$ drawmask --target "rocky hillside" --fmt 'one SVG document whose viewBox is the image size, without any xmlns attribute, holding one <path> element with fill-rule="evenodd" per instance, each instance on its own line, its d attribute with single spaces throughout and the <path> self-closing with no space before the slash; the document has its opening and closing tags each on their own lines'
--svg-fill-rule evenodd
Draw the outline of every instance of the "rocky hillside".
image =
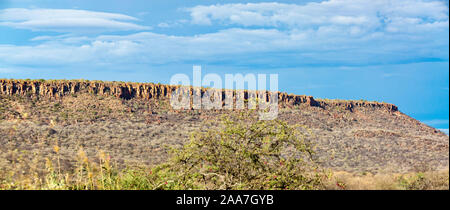
<svg viewBox="0 0 450 210">
<path fill-rule="evenodd" d="M 73 168 L 80 147 L 87 152 L 89 157 L 95 159 L 98 151 L 108 152 L 112 160 L 122 167 L 132 164 L 141 165 L 150 165 L 163 162 L 167 159 L 167 146 L 179 147 L 189 140 L 189 133 L 198 129 L 214 127 L 220 114 L 227 114 L 226 110 L 173 110 L 169 105 L 169 96 L 179 87 L 166 85 L 116 82 L 80 81 L 0 80 L 0 148 L 0 171 L 6 171 L 12 167 L 22 167 L 25 172 L 34 162 L 39 163 L 43 162 L 43 157 L 55 155 L 54 146 L 58 146 L 61 163 L 67 169 Z M 293 124 L 303 125 L 307 140 L 316 144 L 315 158 L 326 168 L 352 172 L 402 172 L 447 169 L 449 165 L 449 137 L 443 133 L 420 122 L 400 112 L 395 105 L 375 102 L 334 100 L 317 100 L 310 96 L 301 96 L 283 93 L 279 93 L 279 118 Z M 198 91 L 190 89 L 195 94 L 201 94 L 206 90 Z M 243 92 L 245 99 L 251 93 Z M 220 94 L 224 94 L 224 90 L 218 90 Z"/>
</svg>

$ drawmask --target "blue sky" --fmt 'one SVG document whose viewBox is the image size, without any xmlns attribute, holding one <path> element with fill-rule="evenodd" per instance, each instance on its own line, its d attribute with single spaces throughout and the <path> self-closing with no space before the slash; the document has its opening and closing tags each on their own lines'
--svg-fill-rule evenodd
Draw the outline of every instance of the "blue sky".
<svg viewBox="0 0 450 210">
<path fill-rule="evenodd" d="M 358 0 L 305 1 L 253 1 L 171 0 L 159 1 L 137 0 L 121 1 L 57 0 L 0 0 L 0 78 L 91 79 L 168 83 L 174 73 L 192 73 L 192 65 L 202 65 L 204 73 L 279 73 L 279 90 L 291 93 L 311 95 L 318 98 L 362 99 L 388 102 L 398 105 L 401 111 L 434 127 L 448 131 L 449 123 L 449 1 L 424 0 L 366 1 Z"/>
</svg>

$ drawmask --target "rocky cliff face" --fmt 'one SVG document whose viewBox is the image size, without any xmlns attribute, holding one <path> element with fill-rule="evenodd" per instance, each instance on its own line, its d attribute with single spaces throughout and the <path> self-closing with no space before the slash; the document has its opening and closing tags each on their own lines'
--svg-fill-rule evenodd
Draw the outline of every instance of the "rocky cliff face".
<svg viewBox="0 0 450 210">
<path fill-rule="evenodd" d="M 391 112 L 395 112 L 398 111 L 398 107 L 395 105 L 387 103 L 372 102 L 362 101 L 349 101 L 329 100 L 326 101 L 322 100 L 318 100 L 318 103 L 320 107 L 342 107 L 348 110 L 352 111 L 354 108 L 359 107 L 363 107 L 380 108 L 385 109 Z"/>
<path fill-rule="evenodd" d="M 86 92 L 99 95 L 105 95 L 114 96 L 118 98 L 127 99 L 137 98 L 149 100 L 154 99 L 158 100 L 169 99 L 173 91 L 181 87 L 168 85 L 148 83 L 135 83 L 113 82 L 79 81 L 71 81 L 59 80 L 55 81 L 33 80 L 18 80 L 0 79 L 0 94 L 9 95 L 24 95 L 46 97 L 55 97 L 57 98 L 81 92 Z M 288 93 L 278 92 L 278 102 L 280 106 L 291 106 L 303 104 L 325 108 L 332 106 L 338 106 L 350 111 L 356 107 L 363 107 L 382 108 L 392 112 L 398 111 L 398 108 L 392 104 L 374 102 L 356 101 L 324 100 L 316 100 L 311 96 L 287 94 Z M 248 99 L 254 92 L 245 90 L 241 92 L 237 91 L 233 91 L 233 101 L 239 95 L 243 94 L 244 99 Z M 202 89 L 189 87 L 183 91 L 188 91 L 193 95 L 203 95 L 207 89 L 203 88 Z M 227 91 L 223 90 L 213 90 L 215 95 L 221 95 L 223 100 Z M 263 100 L 269 102 L 271 97 L 269 91 L 267 95 Z"/>
</svg>

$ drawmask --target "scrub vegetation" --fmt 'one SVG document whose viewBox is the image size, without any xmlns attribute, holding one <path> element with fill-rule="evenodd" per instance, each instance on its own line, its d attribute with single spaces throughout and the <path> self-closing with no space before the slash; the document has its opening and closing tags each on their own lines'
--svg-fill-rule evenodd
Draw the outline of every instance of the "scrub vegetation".
<svg viewBox="0 0 450 210">
<path fill-rule="evenodd" d="M 81 90 L 61 97 L 52 97 L 29 94 L 0 94 L 0 189 L 407 189 L 449 189 L 449 137 L 445 134 L 395 110 L 371 102 L 355 101 L 318 100 L 316 105 L 305 103 L 291 105 L 281 104 L 277 121 L 258 121 L 253 111 L 201 110 L 172 110 L 167 99 L 118 98 L 112 95 L 100 95 Z M 65 81 L 53 81 L 57 84 Z"/>
</svg>

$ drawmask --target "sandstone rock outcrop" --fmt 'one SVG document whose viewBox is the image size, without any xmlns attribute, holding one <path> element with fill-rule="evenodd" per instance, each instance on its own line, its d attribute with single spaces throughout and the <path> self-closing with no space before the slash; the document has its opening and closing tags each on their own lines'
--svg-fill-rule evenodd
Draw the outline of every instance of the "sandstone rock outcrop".
<svg viewBox="0 0 450 210">
<path fill-rule="evenodd" d="M 53 81 L 37 80 L 22 80 L 0 79 L 0 94 L 9 95 L 24 95 L 44 97 L 54 97 L 58 98 L 66 95 L 75 94 L 79 92 L 86 92 L 99 95 L 108 95 L 123 99 L 128 99 L 137 98 L 149 100 L 168 99 L 171 97 L 173 91 L 176 91 L 180 86 L 165 85 L 161 84 L 145 83 L 106 82 L 92 81 L 75 81 L 57 80 Z M 303 104 L 310 106 L 320 107 L 325 108 L 331 106 L 339 106 L 351 111 L 356 107 L 367 107 L 382 108 L 392 112 L 398 111 L 398 107 L 392 104 L 374 102 L 356 101 L 324 100 L 316 100 L 311 96 L 287 94 L 288 93 L 278 92 L 278 104 L 282 106 L 291 106 Z M 247 100 L 251 96 L 258 96 L 254 91 L 247 91 L 213 90 L 213 94 L 215 98 L 222 98 L 224 101 L 227 94 L 233 95 L 233 101 L 236 101 L 236 97 L 242 97 Z M 204 88 L 198 88 L 188 87 L 180 91 L 185 92 L 189 92 L 192 97 L 196 97 L 203 96 L 208 89 Z M 268 102 L 272 101 L 270 92 L 266 92 L 266 97 L 258 99 Z M 222 105 L 225 103 L 222 100 Z"/>
</svg>

